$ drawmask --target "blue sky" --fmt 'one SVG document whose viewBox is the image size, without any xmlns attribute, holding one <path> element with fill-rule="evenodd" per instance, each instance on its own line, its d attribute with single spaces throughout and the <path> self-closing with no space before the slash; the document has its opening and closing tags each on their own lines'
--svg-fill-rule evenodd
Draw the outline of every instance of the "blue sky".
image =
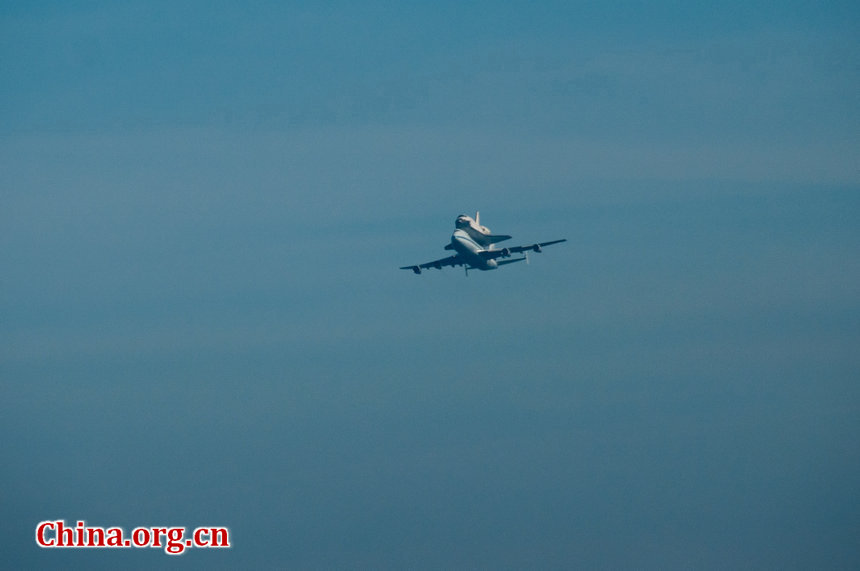
<svg viewBox="0 0 860 571">
<path fill-rule="evenodd" d="M 7 3 L 0 12 L 0 268 L 0 371 L 5 557 L 18 567 L 110 568 L 201 567 L 624 568 L 857 567 L 860 520 L 860 417 L 858 410 L 860 139 L 858 8 L 852 3 L 521 3 L 493 4 L 67 3 Z M 192 551 L 175 560 L 158 551 L 42 551 L 32 542 L 36 523 L 56 517 L 99 525 L 227 525 L 237 546 L 227 552 Z M 523 243 L 566 237 L 570 241 L 499 272 L 402 272 L 397 267 L 442 257 L 456 216 L 479 209 L 485 224 Z"/>
</svg>

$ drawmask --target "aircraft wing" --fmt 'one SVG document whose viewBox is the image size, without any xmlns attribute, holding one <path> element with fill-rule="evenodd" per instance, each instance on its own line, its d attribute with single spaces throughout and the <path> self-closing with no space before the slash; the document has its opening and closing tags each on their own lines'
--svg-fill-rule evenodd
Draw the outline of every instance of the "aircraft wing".
<svg viewBox="0 0 860 571">
<path fill-rule="evenodd" d="M 415 274 L 420 274 L 422 269 L 427 269 L 431 268 L 440 269 L 445 266 L 451 266 L 464 265 L 464 261 L 461 256 L 458 254 L 453 256 L 417 265 L 400 267 L 400 269 L 405 269 L 412 270 Z"/>
<path fill-rule="evenodd" d="M 567 241 L 564 239 L 559 239 L 561 240 L 556 240 L 524 246 L 507 247 L 497 250 L 490 250 L 481 252 L 480 255 L 486 259 L 495 259 L 500 257 L 504 258 L 508 257 L 513 253 L 520 253 L 529 251 L 542 252 L 543 247 Z"/>
</svg>

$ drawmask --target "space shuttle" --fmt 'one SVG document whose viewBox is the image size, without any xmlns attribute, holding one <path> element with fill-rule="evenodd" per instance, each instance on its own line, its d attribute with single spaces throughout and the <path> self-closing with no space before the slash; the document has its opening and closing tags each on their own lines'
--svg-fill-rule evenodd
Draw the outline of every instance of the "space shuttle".
<svg viewBox="0 0 860 571">
<path fill-rule="evenodd" d="M 455 221 L 455 229 L 451 237 L 450 243 L 445 246 L 445 250 L 455 250 L 454 255 L 420 264 L 403 266 L 399 269 L 408 269 L 419 275 L 423 269 L 433 268 L 438 269 L 447 266 L 464 266 L 468 276 L 468 269 L 493 270 L 505 265 L 528 260 L 527 254 L 530 250 L 540 254 L 544 247 L 567 241 L 562 239 L 528 245 L 506 247 L 499 249 L 494 246 L 498 243 L 510 239 L 511 235 L 493 235 L 490 229 L 480 224 L 480 213 L 476 212 L 474 219 L 464 214 L 459 215 Z M 512 254 L 525 254 L 521 257 L 511 258 Z"/>
<path fill-rule="evenodd" d="M 475 242 L 484 247 L 492 249 L 492 245 L 510 239 L 511 235 L 493 235 L 489 228 L 480 224 L 480 212 L 477 210 L 474 218 L 464 214 L 459 215 L 455 221 L 455 228 L 466 232 Z M 448 250 L 454 249 L 452 245 L 449 244 L 444 248 Z"/>
</svg>

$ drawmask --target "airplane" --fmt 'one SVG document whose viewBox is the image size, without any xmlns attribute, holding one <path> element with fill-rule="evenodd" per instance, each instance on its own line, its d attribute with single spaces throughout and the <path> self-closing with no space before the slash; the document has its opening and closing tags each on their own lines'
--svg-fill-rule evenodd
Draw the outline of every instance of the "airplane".
<svg viewBox="0 0 860 571">
<path fill-rule="evenodd" d="M 464 266 L 467 275 L 470 268 L 484 271 L 496 269 L 501 266 L 522 261 L 528 261 L 528 251 L 541 252 L 543 247 L 567 241 L 562 239 L 525 246 L 506 247 L 501 249 L 496 249 L 495 244 L 510 239 L 510 235 L 493 235 L 488 228 L 480 224 L 480 213 L 477 211 L 474 219 L 464 214 L 459 215 L 455 222 L 455 230 L 452 235 L 450 243 L 445 246 L 446 250 L 456 250 L 456 255 L 421 264 L 401 267 L 400 269 L 412 270 L 415 274 L 421 274 L 422 270 L 431 268 L 440 269 L 444 266 Z M 509 259 L 513 253 L 526 253 L 521 257 Z"/>
</svg>

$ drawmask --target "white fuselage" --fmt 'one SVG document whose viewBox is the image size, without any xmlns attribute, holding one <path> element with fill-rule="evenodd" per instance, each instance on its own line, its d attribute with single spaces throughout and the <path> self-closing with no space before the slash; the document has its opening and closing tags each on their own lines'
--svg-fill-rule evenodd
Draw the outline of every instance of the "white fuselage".
<svg viewBox="0 0 860 571">
<path fill-rule="evenodd" d="M 481 257 L 479 253 L 487 249 L 480 244 L 464 229 L 457 228 L 452 235 L 451 240 L 451 245 L 453 249 L 463 257 L 472 268 L 483 270 L 492 270 L 498 268 L 498 263 L 493 259 L 485 259 Z"/>
<path fill-rule="evenodd" d="M 459 215 L 455 221 L 455 229 L 463 232 L 467 235 L 480 247 L 492 249 L 496 243 L 512 238 L 508 235 L 493 235 L 489 228 L 480 224 L 479 213 L 473 218 L 464 214 Z"/>
<path fill-rule="evenodd" d="M 479 245 L 483 247 L 489 246 L 492 243 L 490 230 L 485 226 L 480 225 L 478 221 L 466 215 L 459 215 L 455 222 L 455 228 L 464 232 L 470 237 Z"/>
</svg>

